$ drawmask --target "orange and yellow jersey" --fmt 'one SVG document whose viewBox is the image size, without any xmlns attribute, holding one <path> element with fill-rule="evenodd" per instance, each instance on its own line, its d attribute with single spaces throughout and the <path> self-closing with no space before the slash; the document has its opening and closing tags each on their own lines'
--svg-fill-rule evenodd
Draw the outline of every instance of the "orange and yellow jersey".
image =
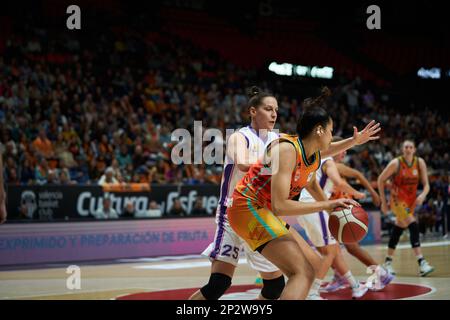
<svg viewBox="0 0 450 320">
<path fill-rule="evenodd" d="M 271 211 L 271 168 L 266 164 L 261 161 L 250 167 L 249 171 L 237 185 L 235 189 L 234 196 L 247 198 L 252 202 L 262 207 L 268 207 Z M 308 161 L 301 139 L 296 135 L 284 135 L 275 141 L 291 143 L 295 147 L 296 153 L 296 167 L 292 174 L 290 187 L 289 198 L 292 199 L 300 193 L 303 188 L 307 185 L 320 165 L 321 161 L 320 151 L 318 151 L 312 156 L 312 160 Z M 270 152 L 270 145 L 267 152 Z"/>
<path fill-rule="evenodd" d="M 416 199 L 417 191 L 418 186 L 420 177 L 419 172 L 419 162 L 417 157 L 414 157 L 412 163 L 410 164 L 407 163 L 403 156 L 398 157 L 399 163 L 399 168 L 393 179 L 392 187 L 391 192 L 391 200 L 402 203 L 409 207 L 413 207 Z"/>
</svg>

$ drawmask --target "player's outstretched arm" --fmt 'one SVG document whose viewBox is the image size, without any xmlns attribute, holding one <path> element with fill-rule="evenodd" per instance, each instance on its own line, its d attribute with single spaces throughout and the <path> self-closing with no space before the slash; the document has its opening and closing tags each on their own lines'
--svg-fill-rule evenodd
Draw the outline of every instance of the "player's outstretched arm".
<svg viewBox="0 0 450 320">
<path fill-rule="evenodd" d="M 337 154 L 353 147 L 354 146 L 363 144 L 369 141 L 376 140 L 380 138 L 377 134 L 381 129 L 379 124 L 373 120 L 360 132 L 358 132 L 357 128 L 353 126 L 354 132 L 353 137 L 345 139 L 341 141 L 331 143 L 330 147 L 325 151 L 321 152 L 322 157 L 325 157 L 337 155 Z"/>
<path fill-rule="evenodd" d="M 359 205 L 358 203 L 350 199 L 343 199 L 313 202 L 301 202 L 289 199 L 291 180 L 292 174 L 296 165 L 296 153 L 293 145 L 289 143 L 282 143 L 274 146 L 272 150 L 272 155 L 279 155 L 278 159 L 283 159 L 283 161 L 277 161 L 272 158 L 271 163 L 273 175 L 271 181 L 271 202 L 274 213 L 280 216 L 286 216 L 299 215 L 321 211 L 325 210 L 330 211 L 339 206 L 346 207 L 350 205 Z"/>
<path fill-rule="evenodd" d="M 358 191 L 352 187 L 342 178 L 335 162 L 330 160 L 331 161 L 326 161 L 323 165 L 322 169 L 326 175 L 330 178 L 334 185 L 337 189 L 342 191 L 351 195 L 357 199 L 361 199 L 365 197 L 364 193 L 362 193 Z"/>
<path fill-rule="evenodd" d="M 379 195 L 378 194 L 361 172 L 355 169 L 351 168 L 346 165 L 342 163 L 337 163 L 336 166 L 341 176 L 345 177 L 346 178 L 353 178 L 359 181 L 362 186 L 370 193 L 373 200 L 374 205 L 378 207 L 381 204 Z"/>
</svg>

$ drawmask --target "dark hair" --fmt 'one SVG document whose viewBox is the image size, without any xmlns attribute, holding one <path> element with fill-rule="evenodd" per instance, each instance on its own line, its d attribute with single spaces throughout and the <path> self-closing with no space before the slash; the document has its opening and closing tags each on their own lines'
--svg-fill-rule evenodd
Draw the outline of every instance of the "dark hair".
<svg viewBox="0 0 450 320">
<path fill-rule="evenodd" d="M 303 111 L 298 120 L 297 125 L 297 133 L 300 138 L 304 138 L 308 136 L 318 124 L 324 127 L 328 124 L 331 119 L 331 117 L 324 107 L 324 104 L 327 98 L 331 95 L 331 91 L 326 87 L 321 88 L 321 95 L 317 97 L 313 98 L 308 98 L 304 100 L 303 105 Z"/>
<path fill-rule="evenodd" d="M 275 99 L 274 95 L 268 92 L 263 92 L 260 88 L 256 86 L 253 86 L 247 90 L 247 94 L 249 99 L 247 106 L 249 110 L 251 107 L 255 107 L 255 108 L 261 105 L 262 104 L 262 100 L 267 97 L 274 97 Z"/>
</svg>

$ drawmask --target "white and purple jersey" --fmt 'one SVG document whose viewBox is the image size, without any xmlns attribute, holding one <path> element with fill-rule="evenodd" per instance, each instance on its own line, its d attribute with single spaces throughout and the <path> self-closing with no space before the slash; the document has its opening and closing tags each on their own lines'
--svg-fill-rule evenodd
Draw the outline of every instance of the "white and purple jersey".
<svg viewBox="0 0 450 320">
<path fill-rule="evenodd" d="M 317 247 L 322 247 L 328 245 L 336 244 L 336 241 L 329 231 L 328 225 L 329 215 L 322 211 L 298 216 L 297 220 L 300 225 L 305 231 L 310 241 Z M 316 172 L 316 177 L 327 198 L 329 199 L 333 190 L 333 184 L 331 180 L 323 171 L 323 166 L 325 162 L 330 160 L 333 161 L 331 157 L 323 158 L 319 168 Z M 312 202 L 316 201 L 305 188 L 304 190 L 303 188 L 299 201 L 308 202 Z"/>
<path fill-rule="evenodd" d="M 221 182 L 219 202 L 219 210 L 217 210 L 216 219 L 216 223 L 223 222 L 223 219 L 226 219 L 226 209 L 232 197 L 236 184 L 245 176 L 246 172 L 241 171 L 231 158 L 226 155 L 225 158 L 224 167 Z M 256 163 L 263 155 L 266 148 L 271 142 L 279 137 L 277 133 L 270 131 L 264 141 L 251 126 L 247 126 L 240 129 L 237 131 L 245 137 L 249 154 L 249 159 L 250 163 Z"/>
<path fill-rule="evenodd" d="M 320 186 L 323 190 L 328 199 L 329 199 L 332 193 L 333 189 L 333 184 L 331 180 L 323 171 L 323 164 L 329 160 L 333 160 L 332 157 L 328 157 L 323 159 L 322 160 L 318 170 L 316 172 L 316 179 L 319 183 Z M 315 200 L 306 189 L 303 189 L 299 200 L 301 201 L 308 202 L 314 202 Z"/>
</svg>

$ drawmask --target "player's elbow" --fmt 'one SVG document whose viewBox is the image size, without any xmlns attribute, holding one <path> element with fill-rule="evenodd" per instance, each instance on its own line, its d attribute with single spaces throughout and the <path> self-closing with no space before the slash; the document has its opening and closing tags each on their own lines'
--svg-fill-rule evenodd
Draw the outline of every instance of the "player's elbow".
<svg viewBox="0 0 450 320">
<path fill-rule="evenodd" d="M 273 212 L 277 213 L 282 212 L 282 207 L 283 207 L 282 203 L 283 203 L 282 199 L 277 199 L 279 198 L 274 197 L 271 202 L 272 210 Z"/>
</svg>

